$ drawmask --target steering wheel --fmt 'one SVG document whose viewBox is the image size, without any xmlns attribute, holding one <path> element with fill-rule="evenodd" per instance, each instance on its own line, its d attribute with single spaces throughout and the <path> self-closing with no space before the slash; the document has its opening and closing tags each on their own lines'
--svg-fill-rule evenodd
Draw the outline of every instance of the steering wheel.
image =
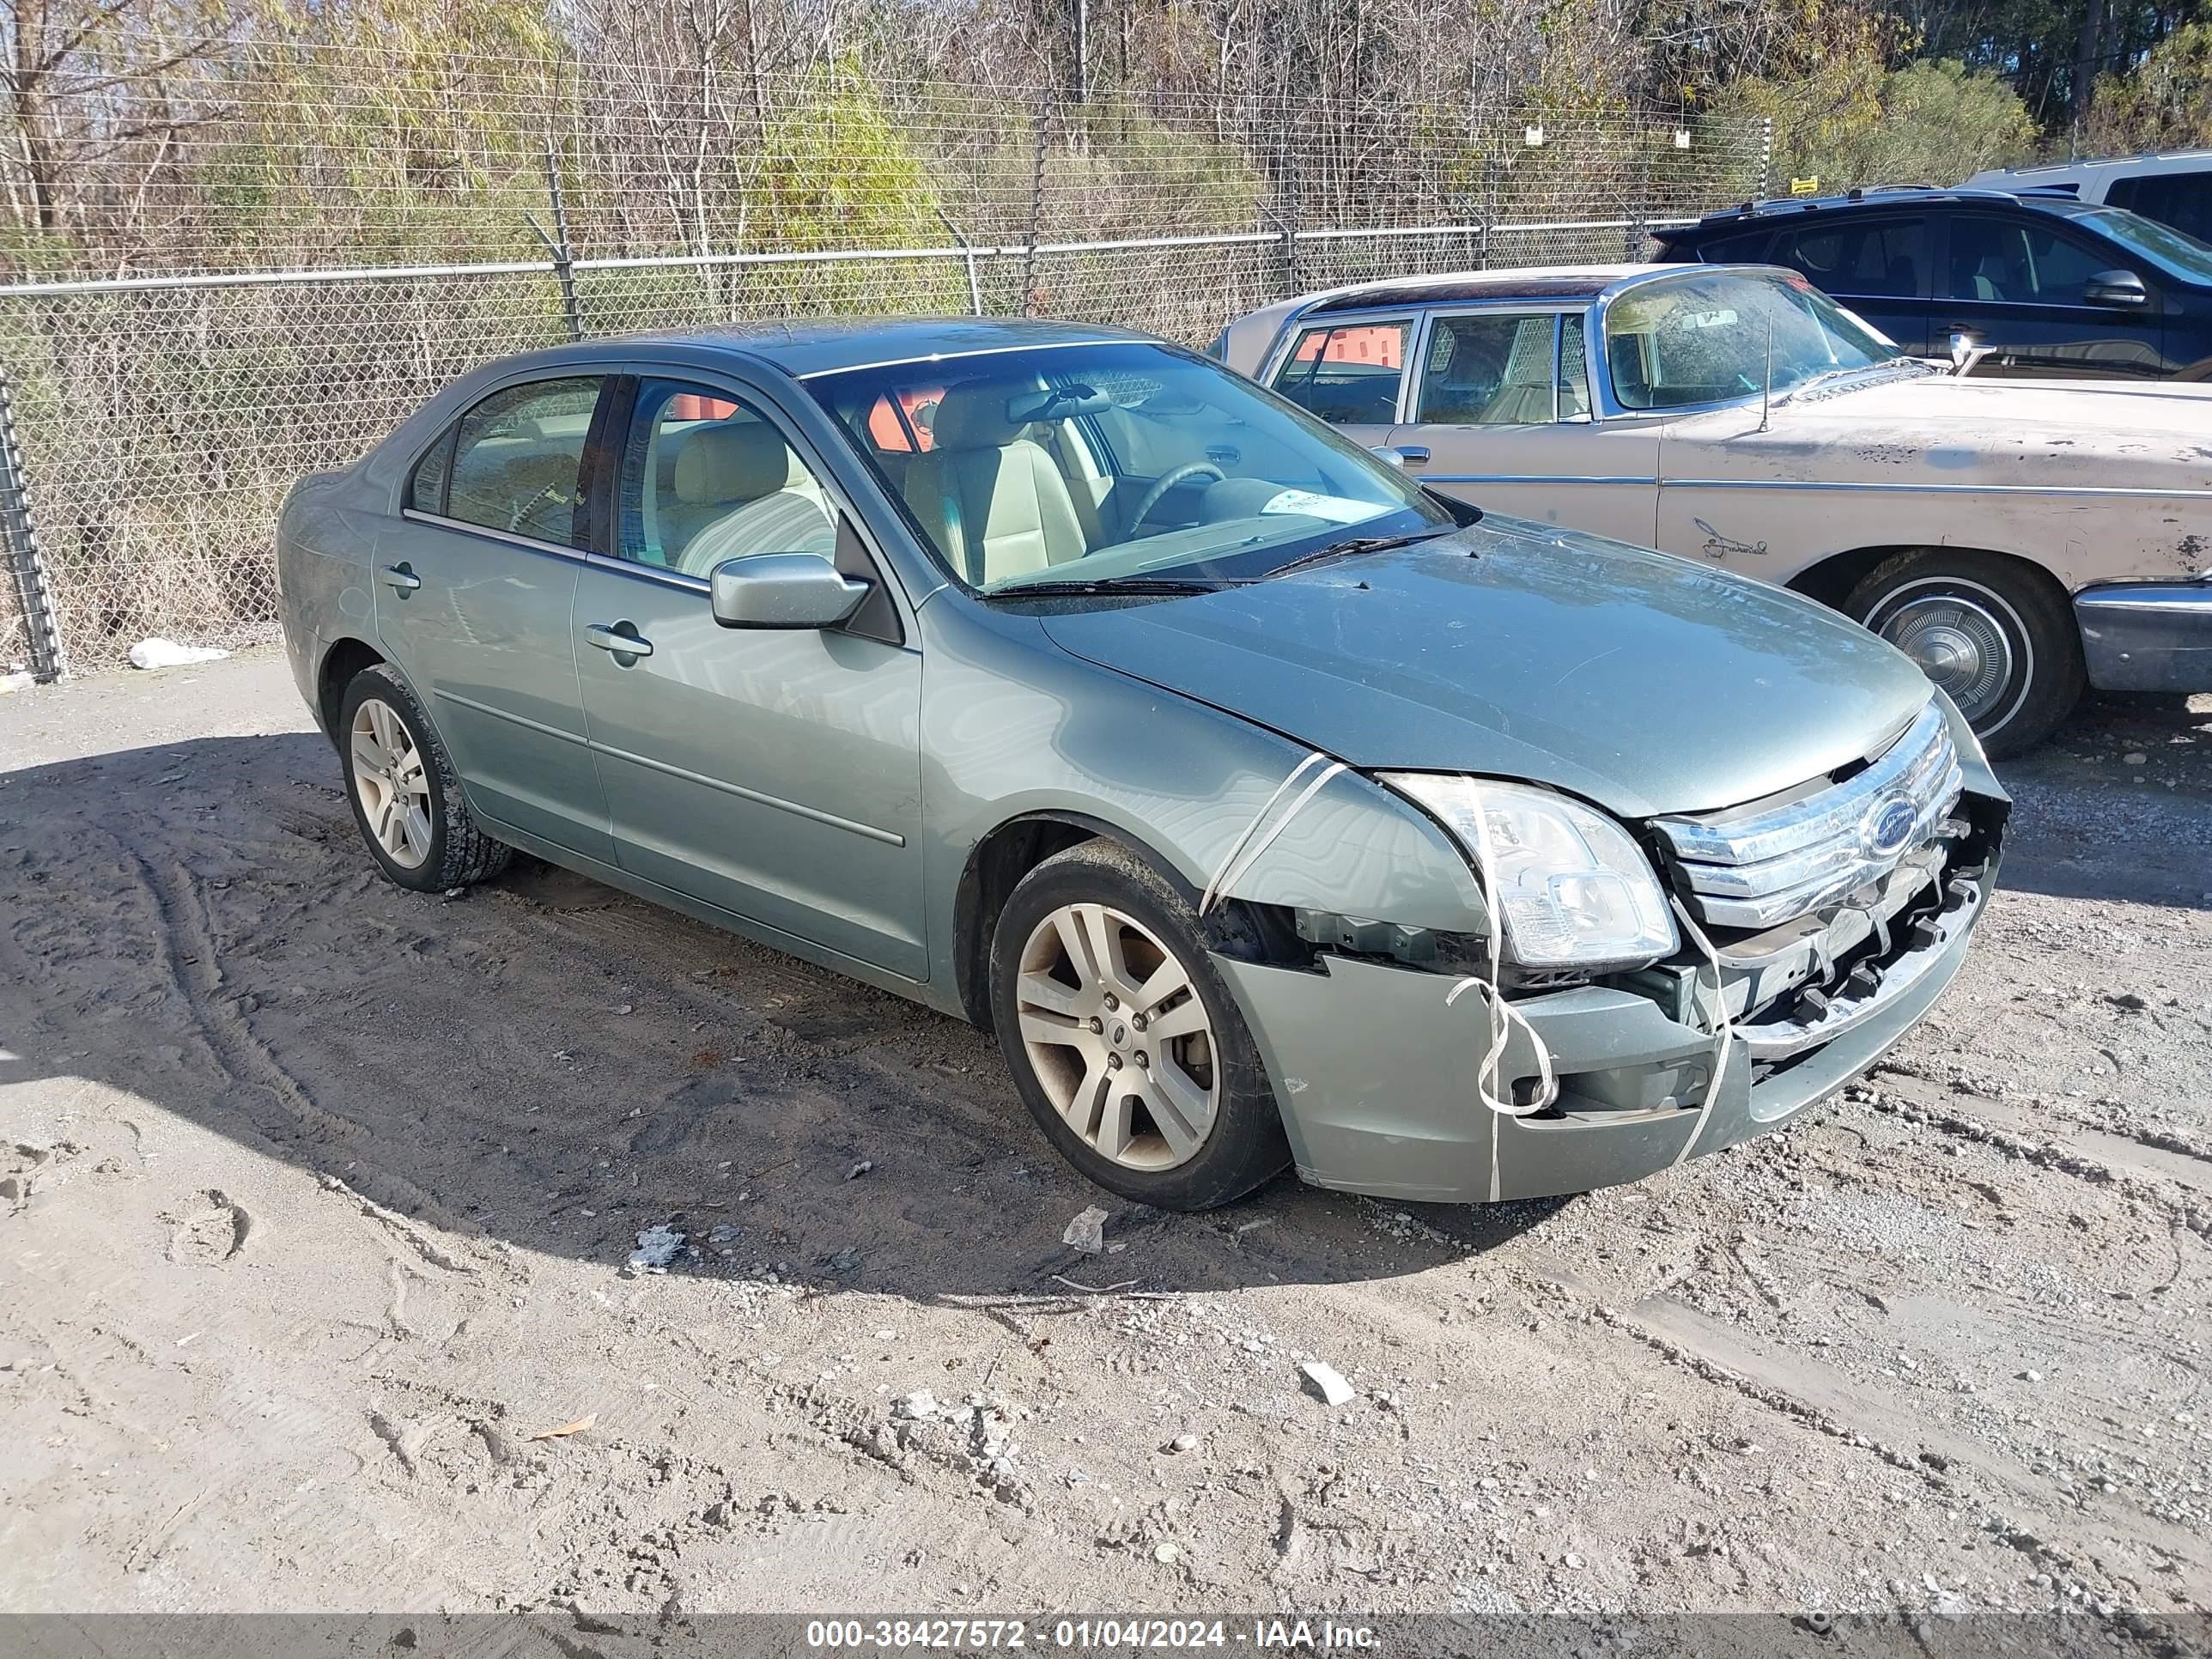
<svg viewBox="0 0 2212 1659">
<path fill-rule="evenodd" d="M 1175 468 L 1159 477 L 1146 492 L 1129 520 L 1130 528 L 1135 531 L 1170 490 L 1193 477 L 1208 474 L 1217 482 L 1226 477 L 1222 468 L 1210 462 L 1192 462 Z"/>
</svg>

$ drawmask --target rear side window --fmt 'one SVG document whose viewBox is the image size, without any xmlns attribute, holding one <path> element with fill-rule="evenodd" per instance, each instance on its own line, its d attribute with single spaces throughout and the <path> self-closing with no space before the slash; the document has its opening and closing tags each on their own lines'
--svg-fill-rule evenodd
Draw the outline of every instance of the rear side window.
<svg viewBox="0 0 2212 1659">
<path fill-rule="evenodd" d="M 456 520 L 562 546 L 582 548 L 586 541 L 583 482 L 585 450 L 603 379 L 592 375 L 530 383 L 495 392 L 471 409 L 456 425 L 444 514 Z"/>
<path fill-rule="evenodd" d="M 1754 230 L 1708 239 L 1695 244 L 1695 255 L 1705 264 L 1764 263 L 1766 247 L 1772 233 L 1771 228 L 1763 227 Z"/>
<path fill-rule="evenodd" d="M 1537 425 L 1584 413 L 1579 383 L 1569 395 L 1564 381 L 1582 373 L 1581 319 L 1576 317 L 1571 363 L 1559 337 L 1561 319 L 1555 313 L 1533 315 L 1459 315 L 1437 318 L 1428 339 L 1415 419 L 1425 424 Z"/>
<path fill-rule="evenodd" d="M 2134 177 L 2114 181 L 2107 193 L 2108 204 L 2129 210 L 2206 241 L 2212 241 L 2212 169 Z"/>
<path fill-rule="evenodd" d="M 1310 327 L 1302 332 L 1274 378 L 1272 388 L 1321 419 L 1334 424 L 1388 425 L 1394 423 L 1410 324 L 1401 320 Z"/>
<path fill-rule="evenodd" d="M 417 462 L 410 477 L 406 506 L 416 511 L 444 516 L 455 434 L 454 428 L 448 428 Z"/>
<path fill-rule="evenodd" d="M 1924 293 L 1928 259 L 1926 222 L 1921 218 L 1886 221 L 1832 222 L 1784 232 L 1776 241 L 1771 262 L 1798 270 L 1825 292 L 1850 297 L 1917 297 Z"/>
</svg>

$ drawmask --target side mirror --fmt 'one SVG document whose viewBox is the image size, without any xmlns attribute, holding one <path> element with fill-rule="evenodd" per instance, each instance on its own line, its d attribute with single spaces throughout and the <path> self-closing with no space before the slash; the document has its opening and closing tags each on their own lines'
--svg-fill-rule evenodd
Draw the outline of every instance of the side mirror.
<svg viewBox="0 0 2212 1659">
<path fill-rule="evenodd" d="M 2130 270 L 2114 269 L 2094 274 L 2084 283 L 2081 300 L 2086 305 L 2119 309 L 2140 308 L 2148 305 L 2149 295 L 2141 277 Z"/>
<path fill-rule="evenodd" d="M 821 629 L 835 627 L 849 618 L 871 591 L 871 583 L 844 577 L 827 559 L 806 553 L 766 553 L 732 558 L 714 568 L 710 579 L 711 608 L 715 623 L 728 628 L 796 629 Z"/>
</svg>

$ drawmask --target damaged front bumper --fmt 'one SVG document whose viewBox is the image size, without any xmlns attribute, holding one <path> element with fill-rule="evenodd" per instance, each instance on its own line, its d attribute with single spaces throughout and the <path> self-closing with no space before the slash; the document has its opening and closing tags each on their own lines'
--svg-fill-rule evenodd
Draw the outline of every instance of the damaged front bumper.
<svg viewBox="0 0 2212 1659">
<path fill-rule="evenodd" d="M 1940 905 L 1884 957 L 1872 983 L 1828 1001 L 1817 1018 L 1793 1005 L 1792 1016 L 1738 1026 L 1717 1097 L 1702 1107 L 1716 1048 L 1713 1036 L 1636 990 L 1590 986 L 1519 998 L 1514 1005 L 1541 1036 L 1561 1085 L 1558 1100 L 1542 1114 L 1516 1119 L 1494 1114 L 1480 1104 L 1473 1081 L 1492 1034 L 1480 998 L 1445 1007 L 1449 977 L 1376 961 L 1323 952 L 1310 968 L 1217 957 L 1269 1068 L 1299 1175 L 1311 1183 L 1406 1200 L 1473 1202 L 1571 1194 L 1632 1181 L 1779 1126 L 1868 1069 L 1926 1013 L 1957 972 L 1996 880 L 1995 848 L 1978 867 L 1944 877 Z M 1534 1049 L 1516 1030 L 1504 1057 L 1506 1085 L 1537 1073 Z"/>
</svg>

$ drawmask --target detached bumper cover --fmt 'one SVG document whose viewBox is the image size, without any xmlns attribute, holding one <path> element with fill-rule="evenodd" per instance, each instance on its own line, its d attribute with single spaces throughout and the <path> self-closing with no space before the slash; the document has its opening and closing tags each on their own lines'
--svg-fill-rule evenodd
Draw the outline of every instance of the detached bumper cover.
<svg viewBox="0 0 2212 1659">
<path fill-rule="evenodd" d="M 2212 690 L 2212 580 L 2177 583 L 2122 583 L 2085 588 L 2074 597 L 2089 684 L 2100 690 L 2192 692 Z"/>
<path fill-rule="evenodd" d="M 1634 993 L 1591 987 L 1522 999 L 1515 1006 L 1541 1034 L 1562 1085 L 1556 1107 L 1538 1118 L 1502 1118 L 1480 1105 L 1472 1079 L 1491 1038 L 1487 1012 L 1476 996 L 1446 1008 L 1449 977 L 1347 957 L 1325 957 L 1315 970 L 1218 958 L 1268 1065 L 1300 1176 L 1314 1183 L 1406 1200 L 1473 1202 L 1570 1194 L 1635 1181 L 1690 1156 L 1707 1155 L 1781 1124 L 1870 1067 L 1927 1012 L 1958 971 L 1996 878 L 1994 860 L 1975 882 L 1961 882 L 1929 944 L 1893 958 L 1875 992 L 1857 1004 L 1838 1003 L 1820 1030 L 1770 1028 L 1738 1036 L 1709 1120 L 1700 1106 L 1714 1050 L 1713 1039 Z M 1533 1054 L 1517 1031 L 1505 1054 L 1504 1078 L 1535 1074 Z"/>
</svg>

